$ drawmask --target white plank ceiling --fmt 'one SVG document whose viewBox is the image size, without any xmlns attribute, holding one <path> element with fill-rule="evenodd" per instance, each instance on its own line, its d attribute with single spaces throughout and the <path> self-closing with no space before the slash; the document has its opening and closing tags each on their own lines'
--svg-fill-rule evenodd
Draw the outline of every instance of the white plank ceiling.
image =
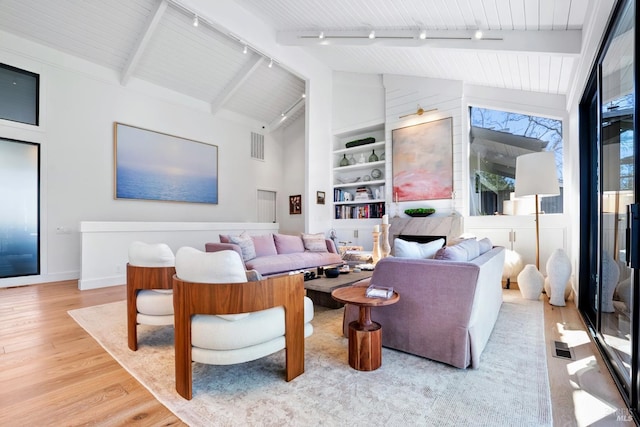
<svg viewBox="0 0 640 427">
<path fill-rule="evenodd" d="M 232 0 L 276 30 L 280 44 L 300 46 L 334 70 L 380 74 L 384 73 L 460 80 L 473 84 L 565 95 L 575 72 L 580 51 L 581 31 L 589 11 L 587 0 Z M 0 29 L 112 69 L 120 73 L 124 86 L 132 76 L 210 103 L 213 113 L 222 108 L 247 116 L 273 127 L 280 123 L 281 114 L 295 105 L 285 125 L 304 112 L 304 102 L 298 102 L 305 89 L 304 81 L 276 64 L 269 69 L 268 61 L 250 49 L 244 54 L 240 43 L 217 31 L 202 17 L 199 27 L 192 26 L 193 14 L 176 0 L 0 0 Z M 483 30 L 483 39 L 472 38 L 476 30 Z M 376 30 L 376 39 L 370 40 L 366 37 L 371 30 Z M 427 38 L 421 41 L 416 34 L 425 30 Z M 322 30 L 327 35 L 325 39 L 316 38 Z"/>
</svg>

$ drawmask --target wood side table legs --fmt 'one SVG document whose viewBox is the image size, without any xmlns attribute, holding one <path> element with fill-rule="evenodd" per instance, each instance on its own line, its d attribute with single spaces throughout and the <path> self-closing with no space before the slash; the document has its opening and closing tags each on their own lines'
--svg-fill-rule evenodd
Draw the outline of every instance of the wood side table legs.
<svg viewBox="0 0 640 427">
<path fill-rule="evenodd" d="M 371 320 L 370 311 L 370 307 L 361 306 L 359 312 L 359 320 L 350 323 L 349 328 L 349 363 L 352 368 L 363 371 L 370 371 L 378 369 L 381 365 L 382 359 L 381 354 L 382 350 L 381 341 L 381 325 Z"/>
</svg>

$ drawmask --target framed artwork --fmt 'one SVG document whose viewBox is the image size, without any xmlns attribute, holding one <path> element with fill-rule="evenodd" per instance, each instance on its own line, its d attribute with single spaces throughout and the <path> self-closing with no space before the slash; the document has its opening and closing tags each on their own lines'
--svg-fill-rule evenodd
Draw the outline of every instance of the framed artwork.
<svg viewBox="0 0 640 427">
<path fill-rule="evenodd" d="M 292 195 L 294 196 L 289 196 L 289 213 L 292 214 L 301 214 L 301 195 Z"/>
<path fill-rule="evenodd" d="M 402 128 L 392 130 L 393 200 L 398 202 L 443 199 L 451 198 L 453 189 L 453 163 L 452 117 Z"/>
<path fill-rule="evenodd" d="M 115 122 L 114 127 L 114 137 L 115 199 L 135 199 L 213 204 L 218 204 L 218 146 L 208 144 Z"/>
<path fill-rule="evenodd" d="M 321 191 L 317 191 L 317 204 L 325 204 L 325 192 Z"/>
</svg>

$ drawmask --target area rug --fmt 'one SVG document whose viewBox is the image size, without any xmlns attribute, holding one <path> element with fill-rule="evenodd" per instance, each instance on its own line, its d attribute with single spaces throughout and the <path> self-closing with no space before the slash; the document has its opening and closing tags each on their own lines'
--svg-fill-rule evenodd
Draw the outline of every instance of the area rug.
<svg viewBox="0 0 640 427">
<path fill-rule="evenodd" d="M 384 347 L 382 366 L 376 371 L 362 372 L 351 369 L 347 361 L 347 340 L 341 336 L 342 309 L 332 310 L 318 308 L 313 322 L 314 334 L 305 341 L 305 373 L 288 383 L 284 379 L 284 351 L 256 361 L 230 366 L 193 365 L 193 400 L 187 401 L 175 392 L 173 333 L 172 327 L 139 327 L 139 351 L 133 352 L 127 348 L 125 301 L 70 311 L 70 315 L 162 403 L 190 426 L 229 426 L 248 425 L 271 426 L 390 426 L 423 425 L 454 426 L 543 426 L 552 424 L 551 404 L 545 351 L 543 309 L 542 302 L 521 299 L 517 291 L 505 291 L 505 299 L 497 323 L 485 350 L 478 370 L 463 370 Z"/>
</svg>

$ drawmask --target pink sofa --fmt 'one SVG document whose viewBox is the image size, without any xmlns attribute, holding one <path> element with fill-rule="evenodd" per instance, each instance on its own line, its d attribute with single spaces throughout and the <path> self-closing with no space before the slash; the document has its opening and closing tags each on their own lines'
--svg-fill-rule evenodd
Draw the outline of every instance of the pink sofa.
<svg viewBox="0 0 640 427">
<path fill-rule="evenodd" d="M 413 259 L 388 257 L 379 261 L 371 278 L 358 282 L 352 286 L 367 286 L 372 284 L 394 288 L 400 295 L 399 303 L 388 306 L 371 308 L 372 320 L 382 325 L 382 345 L 391 348 L 445 363 L 460 368 L 478 368 L 481 354 L 494 327 L 502 302 L 502 286 L 501 281 L 505 252 L 503 247 L 495 247 L 468 261 L 454 261 L 443 259 Z M 348 324 L 358 319 L 358 308 L 352 305 L 345 305 L 343 332 L 348 337 Z"/>
<path fill-rule="evenodd" d="M 308 269 L 327 265 L 342 264 L 343 262 L 332 240 L 322 238 L 325 244 L 308 250 L 301 236 L 281 234 L 268 234 L 257 236 L 250 236 L 255 250 L 255 257 L 249 259 L 245 256 L 239 244 L 231 243 L 230 236 L 220 235 L 221 243 L 205 243 L 205 252 L 213 252 L 223 250 L 234 250 L 241 255 L 248 270 L 255 270 L 264 276 L 296 270 Z"/>
</svg>

